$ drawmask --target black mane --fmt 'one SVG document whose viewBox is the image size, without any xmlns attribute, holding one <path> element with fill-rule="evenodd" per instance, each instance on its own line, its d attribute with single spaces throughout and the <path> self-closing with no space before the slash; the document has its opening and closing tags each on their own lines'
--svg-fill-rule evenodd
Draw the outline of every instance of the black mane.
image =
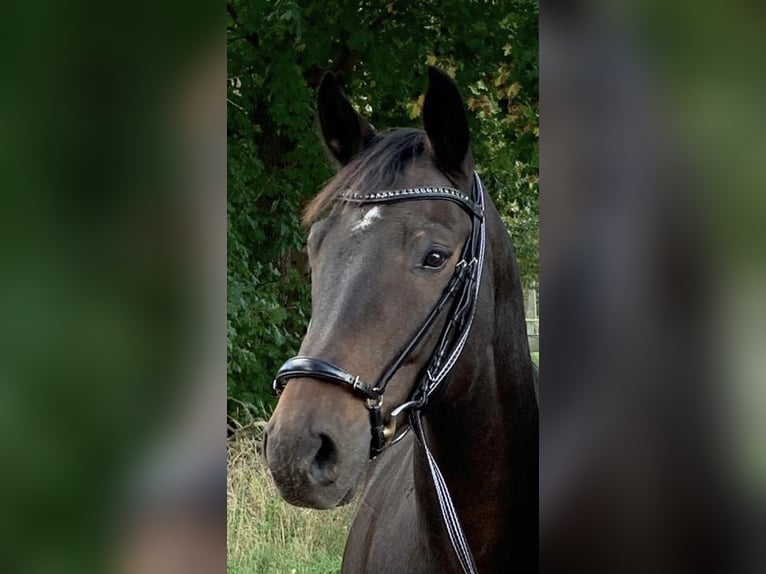
<svg viewBox="0 0 766 574">
<path fill-rule="evenodd" d="M 329 207 L 333 204 L 339 193 L 349 189 L 365 193 L 392 188 L 397 180 L 410 165 L 426 154 L 426 134 L 422 130 L 410 128 L 401 128 L 378 134 L 368 147 L 339 171 L 336 175 L 310 203 L 304 212 L 303 221 L 305 225 L 310 225 Z"/>
</svg>

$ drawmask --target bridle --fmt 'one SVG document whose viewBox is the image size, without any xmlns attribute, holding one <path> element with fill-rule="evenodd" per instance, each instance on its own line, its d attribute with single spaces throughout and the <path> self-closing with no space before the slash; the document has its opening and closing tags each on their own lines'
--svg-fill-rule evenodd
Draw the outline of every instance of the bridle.
<svg viewBox="0 0 766 574">
<path fill-rule="evenodd" d="M 376 383 L 371 385 L 341 368 L 318 357 L 297 356 L 286 361 L 279 370 L 272 385 L 278 396 L 292 378 L 307 377 L 341 385 L 364 400 L 369 413 L 371 434 L 370 458 L 374 460 L 386 447 L 396 443 L 412 428 L 425 452 L 449 537 L 465 573 L 476 573 L 475 564 L 443 478 L 427 445 L 422 428 L 421 416 L 431 397 L 438 391 L 442 392 L 448 383 L 448 376 L 461 354 L 471 329 L 477 303 L 484 260 L 486 237 L 484 213 L 484 190 L 478 175 L 474 172 L 471 196 L 451 187 L 419 187 L 362 194 L 346 191 L 339 195 L 339 201 L 356 204 L 377 204 L 416 200 L 439 200 L 450 201 L 461 207 L 471 218 L 471 230 L 451 278 L 428 315 L 403 349 L 390 363 Z M 450 302 L 453 302 L 443 329 L 426 365 L 408 400 L 391 411 L 391 426 L 384 425 L 381 409 L 386 386 L 405 360 L 421 341 Z M 409 426 L 396 437 L 396 419 L 405 412 L 409 413 Z"/>
<path fill-rule="evenodd" d="M 371 432 L 370 458 L 374 459 L 387 446 L 386 441 L 393 435 L 383 426 L 381 410 L 383 394 L 388 383 L 409 355 L 421 341 L 450 301 L 455 300 L 448 318 L 419 382 L 415 385 L 408 401 L 393 409 L 391 416 L 392 420 L 408 410 L 421 411 L 427 406 L 429 399 L 442 385 L 460 355 L 470 330 L 478 295 L 485 245 L 483 188 L 478 177 L 475 173 L 471 197 L 456 189 L 445 187 L 420 187 L 390 191 L 382 191 L 365 195 L 349 192 L 342 193 L 339 197 L 341 201 L 360 204 L 400 202 L 410 200 L 446 200 L 457 204 L 471 217 L 472 227 L 452 276 L 436 303 L 407 344 L 388 366 L 374 386 L 364 382 L 358 377 L 333 364 L 321 359 L 307 356 L 296 356 L 285 362 L 279 370 L 272 386 L 278 396 L 291 378 L 308 377 L 342 385 L 365 400 L 370 414 Z M 396 438 L 397 443 L 403 434 Z"/>
</svg>

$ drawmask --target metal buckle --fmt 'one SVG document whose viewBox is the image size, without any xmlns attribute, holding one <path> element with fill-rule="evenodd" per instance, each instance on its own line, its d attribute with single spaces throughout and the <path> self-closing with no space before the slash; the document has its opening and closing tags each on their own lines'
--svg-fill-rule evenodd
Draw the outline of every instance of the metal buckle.
<svg viewBox="0 0 766 574">
<path fill-rule="evenodd" d="M 381 394 L 375 399 L 371 398 L 367 398 L 365 401 L 366 406 L 368 410 L 374 410 L 378 409 L 382 406 L 383 398 Z"/>
</svg>

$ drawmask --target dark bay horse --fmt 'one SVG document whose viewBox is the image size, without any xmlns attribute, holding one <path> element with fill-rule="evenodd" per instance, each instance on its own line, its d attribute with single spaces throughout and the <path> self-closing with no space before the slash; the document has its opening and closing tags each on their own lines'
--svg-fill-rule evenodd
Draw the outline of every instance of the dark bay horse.
<svg viewBox="0 0 766 574">
<path fill-rule="evenodd" d="M 305 221 L 312 225 L 308 243 L 312 280 L 312 318 L 298 356 L 285 363 L 274 384 L 282 393 L 265 433 L 264 454 L 280 494 L 293 505 L 324 509 L 346 504 L 359 489 L 362 496 L 345 546 L 344 573 L 444 573 L 474 571 L 462 564 L 445 520 L 444 497 L 438 494 L 426 444 L 441 473 L 479 573 L 536 572 L 538 561 L 538 413 L 519 277 L 513 249 L 499 214 L 474 173 L 467 120 L 457 87 L 448 76 L 432 67 L 423 112 L 425 130 L 401 129 L 379 133 L 356 114 L 332 75 L 325 75 L 318 92 L 319 117 L 325 143 L 342 167 L 306 210 Z M 437 355 L 455 358 L 436 393 L 425 393 L 419 382 L 428 380 Z M 461 273 L 482 258 L 476 278 Z"/>
</svg>

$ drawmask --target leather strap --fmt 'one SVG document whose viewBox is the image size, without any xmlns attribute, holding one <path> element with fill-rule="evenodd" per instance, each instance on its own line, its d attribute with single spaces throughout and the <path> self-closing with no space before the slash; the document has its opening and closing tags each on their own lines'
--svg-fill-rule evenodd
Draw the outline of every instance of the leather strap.
<svg viewBox="0 0 766 574">
<path fill-rule="evenodd" d="M 436 493 L 442 517 L 450 542 L 464 574 L 477 574 L 477 568 L 460 520 L 442 474 L 428 446 L 421 420 L 421 412 L 413 411 L 410 416 L 411 426 L 425 456 L 428 465 L 429 471 Z"/>
<path fill-rule="evenodd" d="M 370 203 L 390 203 L 399 201 L 419 199 L 432 200 L 438 199 L 451 201 L 461 207 L 470 215 L 482 216 L 482 208 L 475 203 L 470 197 L 458 189 L 438 186 L 440 187 L 419 187 L 397 190 L 387 190 L 366 194 L 360 194 L 349 190 L 339 193 L 339 199 L 346 202 L 363 204 Z"/>
<path fill-rule="evenodd" d="M 374 401 L 379 400 L 381 395 L 371 387 L 360 380 L 358 376 L 352 375 L 341 368 L 327 361 L 317 358 L 302 356 L 296 356 L 284 363 L 277 373 L 273 383 L 274 390 L 278 395 L 283 390 L 290 379 L 297 377 L 310 377 L 350 387 L 351 391 Z"/>
</svg>

